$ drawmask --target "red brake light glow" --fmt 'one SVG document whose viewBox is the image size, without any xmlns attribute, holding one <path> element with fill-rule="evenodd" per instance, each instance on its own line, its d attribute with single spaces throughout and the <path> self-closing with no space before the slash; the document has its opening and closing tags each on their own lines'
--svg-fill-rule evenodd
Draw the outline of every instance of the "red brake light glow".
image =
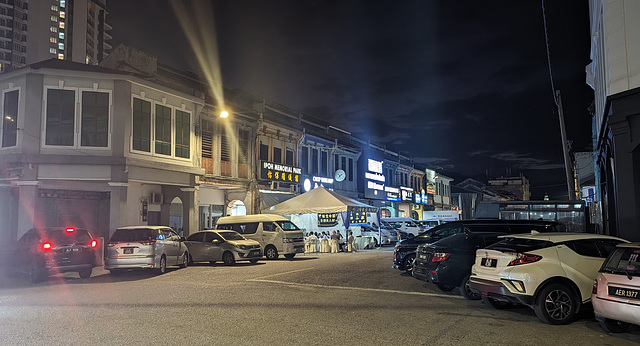
<svg viewBox="0 0 640 346">
<path fill-rule="evenodd" d="M 592 294 L 597 294 L 598 284 L 597 279 L 594 283 L 592 290 Z"/>
<path fill-rule="evenodd" d="M 95 248 L 97 246 L 97 242 L 96 240 L 92 240 L 90 243 L 90 247 Z"/>
<path fill-rule="evenodd" d="M 542 257 L 540 256 L 527 254 L 519 253 L 518 253 L 514 255 L 516 255 L 516 259 L 512 260 L 508 265 L 509 266 L 514 266 L 518 265 L 531 263 L 536 262 L 542 259 Z"/>
<path fill-rule="evenodd" d="M 42 249 L 45 250 L 50 250 L 52 248 L 52 244 L 50 242 L 46 242 L 42 244 Z"/>
<path fill-rule="evenodd" d="M 431 262 L 438 262 L 447 260 L 451 255 L 451 253 L 439 252 L 435 252 L 431 260 Z"/>
<path fill-rule="evenodd" d="M 73 228 L 67 228 L 66 227 L 65 232 L 70 233 L 74 232 L 76 230 Z"/>
</svg>

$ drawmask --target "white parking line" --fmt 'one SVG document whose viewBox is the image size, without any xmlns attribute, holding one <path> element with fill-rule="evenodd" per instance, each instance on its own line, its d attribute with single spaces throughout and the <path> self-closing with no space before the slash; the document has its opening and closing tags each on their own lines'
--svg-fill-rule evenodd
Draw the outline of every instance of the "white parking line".
<svg viewBox="0 0 640 346">
<path fill-rule="evenodd" d="M 404 291 L 384 289 L 367 288 L 357 287 L 334 286 L 326 285 L 313 284 L 297 283 L 281 281 L 272 280 L 256 279 L 250 279 L 246 281 L 248 281 L 269 283 L 286 285 L 290 286 L 309 287 L 321 288 L 334 289 L 339 289 L 343 290 L 345 289 L 359 291 L 367 291 L 378 292 L 391 293 L 424 296 L 446 298 L 457 299 L 461 299 L 464 297 L 458 296 L 441 294 L 420 292 Z"/>
<path fill-rule="evenodd" d="M 287 274 L 303 271 L 314 269 L 314 267 L 310 267 L 308 268 L 300 269 L 291 271 L 278 273 L 260 277 L 259 278 L 248 280 L 250 281 L 254 281 L 270 277 Z"/>
</svg>

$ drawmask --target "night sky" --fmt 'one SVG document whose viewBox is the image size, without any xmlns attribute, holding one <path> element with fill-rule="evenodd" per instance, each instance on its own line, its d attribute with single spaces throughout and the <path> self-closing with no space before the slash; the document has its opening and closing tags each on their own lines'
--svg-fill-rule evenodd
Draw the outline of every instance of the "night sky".
<svg viewBox="0 0 640 346">
<path fill-rule="evenodd" d="M 566 199 L 567 194 L 557 109 L 554 103 L 548 61 L 541 1 L 418 1 L 414 0 L 336 1 L 292 1 L 231 0 L 207 2 L 197 0 L 197 12 L 206 15 L 213 30 L 200 26 L 205 44 L 217 41 L 224 87 L 243 89 L 272 101 L 315 115 L 362 138 L 367 138 L 411 156 L 415 162 L 456 178 L 454 184 L 467 176 L 486 182 L 487 177 L 523 174 L 530 179 L 532 199 L 541 199 L 546 192 L 553 199 Z M 594 95 L 585 82 L 585 68 L 589 61 L 589 14 L 587 1 L 546 1 L 545 4 L 553 85 L 561 92 L 568 137 L 574 151 L 591 151 L 591 118 L 587 109 Z M 111 45 L 125 43 L 157 56 L 159 61 L 177 68 L 200 71 L 199 63 L 170 2 L 162 0 L 107 0 L 108 23 L 113 26 Z"/>
</svg>

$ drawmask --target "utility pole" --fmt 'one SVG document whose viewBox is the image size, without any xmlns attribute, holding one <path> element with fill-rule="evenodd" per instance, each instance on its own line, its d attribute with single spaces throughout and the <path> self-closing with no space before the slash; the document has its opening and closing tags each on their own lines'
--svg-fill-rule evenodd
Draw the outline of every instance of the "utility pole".
<svg viewBox="0 0 640 346">
<path fill-rule="evenodd" d="M 564 157 L 564 161 L 566 176 L 568 191 L 568 200 L 577 200 L 577 189 L 575 186 L 572 171 L 572 167 L 569 155 L 569 151 L 567 139 L 561 99 L 560 90 L 556 90 L 556 103 L 558 110 L 560 125 L 562 145 Z"/>
</svg>

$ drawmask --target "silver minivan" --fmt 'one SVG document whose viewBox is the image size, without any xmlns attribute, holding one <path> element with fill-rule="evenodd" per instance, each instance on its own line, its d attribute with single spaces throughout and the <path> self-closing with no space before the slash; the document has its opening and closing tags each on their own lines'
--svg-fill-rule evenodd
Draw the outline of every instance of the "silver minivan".
<svg viewBox="0 0 640 346">
<path fill-rule="evenodd" d="M 110 270 L 111 274 L 117 274 L 124 270 L 139 268 L 154 268 L 161 274 L 165 273 L 167 267 L 176 265 L 185 268 L 188 264 L 188 251 L 183 239 L 172 228 L 165 226 L 130 226 L 118 228 L 111 237 L 107 247 L 105 265 L 105 269 Z"/>
</svg>

